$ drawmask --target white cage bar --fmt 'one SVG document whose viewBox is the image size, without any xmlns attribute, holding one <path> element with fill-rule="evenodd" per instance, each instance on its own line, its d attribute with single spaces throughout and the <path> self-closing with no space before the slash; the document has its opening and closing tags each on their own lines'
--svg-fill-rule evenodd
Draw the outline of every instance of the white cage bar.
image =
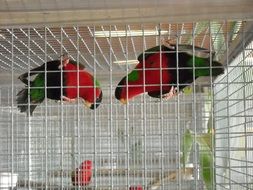
<svg viewBox="0 0 253 190">
<path fill-rule="evenodd" d="M 252 97 L 252 49 L 253 23 L 249 21 L 237 21 L 217 21 L 189 23 L 130 24 L 95 26 L 78 25 L 57 27 L 47 26 L 42 27 L 4 28 L 0 30 L 0 143 L 1 150 L 0 157 L 0 174 L 6 174 L 17 177 L 16 189 L 81 189 L 81 186 L 73 186 L 71 182 L 71 171 L 78 167 L 83 160 L 92 160 L 93 166 L 91 183 L 85 189 L 127 189 L 131 186 L 141 185 L 144 189 L 190 189 L 194 190 L 211 189 L 253 189 L 253 168 Z M 212 60 L 219 60 L 225 67 L 225 72 L 217 78 L 210 76 L 196 79 L 184 93 L 167 100 L 160 98 L 156 99 L 143 94 L 123 105 L 114 97 L 114 91 L 119 81 L 135 67 L 138 55 L 152 47 L 162 45 L 164 40 L 169 40 L 177 46 L 181 44 L 189 44 L 208 49 L 211 53 L 210 64 Z M 67 53 L 71 59 L 83 64 L 89 72 L 100 81 L 103 92 L 103 99 L 101 105 L 95 110 L 84 108 L 80 100 L 73 103 L 56 102 L 49 99 L 44 100 L 35 110 L 32 116 L 18 111 L 16 101 L 16 94 L 25 86 L 16 78 L 21 74 L 46 62 L 59 58 L 63 53 Z M 208 151 L 197 142 L 200 136 L 208 133 L 208 127 L 211 132 L 210 148 L 214 157 L 209 166 L 212 176 L 211 186 L 207 187 L 203 178 L 200 152 Z M 182 164 L 182 147 L 185 143 L 184 136 L 187 130 L 191 130 L 193 141 L 192 148 L 187 165 Z M 9 188 L 16 178 L 10 176 L 8 183 L 0 182 L 0 189 Z M 193 48 L 194 55 L 197 50 Z M 27 89 L 31 89 L 30 83 Z M 180 85 L 178 80 L 176 86 Z"/>
</svg>

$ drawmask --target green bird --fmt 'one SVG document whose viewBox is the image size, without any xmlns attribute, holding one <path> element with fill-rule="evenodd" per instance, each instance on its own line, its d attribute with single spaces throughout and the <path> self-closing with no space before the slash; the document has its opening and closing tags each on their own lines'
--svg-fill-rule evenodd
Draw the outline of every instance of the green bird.
<svg viewBox="0 0 253 190">
<path fill-rule="evenodd" d="M 186 169 L 185 166 L 189 161 L 190 154 L 192 151 L 192 147 L 193 143 L 197 143 L 199 146 L 199 156 L 200 174 L 205 184 L 206 188 L 207 189 L 209 190 L 213 189 L 213 184 L 214 178 L 213 180 L 214 168 L 213 166 L 214 162 L 214 158 L 212 150 L 213 145 L 212 140 L 212 138 L 214 134 L 213 132 L 201 134 L 196 135 L 196 142 L 194 142 L 194 139 L 192 133 L 189 129 L 187 129 L 184 134 L 182 138 L 181 151 L 182 154 L 180 159 L 184 169 Z"/>
</svg>

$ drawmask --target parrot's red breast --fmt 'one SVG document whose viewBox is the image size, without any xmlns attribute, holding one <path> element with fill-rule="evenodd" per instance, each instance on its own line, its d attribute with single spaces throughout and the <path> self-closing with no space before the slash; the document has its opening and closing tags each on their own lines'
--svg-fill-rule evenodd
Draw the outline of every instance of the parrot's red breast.
<svg viewBox="0 0 253 190">
<path fill-rule="evenodd" d="M 123 82 L 122 83 L 118 85 L 121 86 L 121 93 L 120 98 L 125 99 L 130 99 L 137 95 L 145 92 L 149 92 L 160 91 L 162 86 L 162 91 L 169 91 L 171 87 L 171 86 L 168 85 L 170 81 L 172 78 L 169 73 L 168 70 L 168 58 L 164 52 L 160 55 L 161 54 L 158 53 L 151 55 L 146 60 L 142 60 L 128 76 L 128 84 L 126 79 L 125 77 Z M 136 80 L 131 79 L 131 78 L 135 78 Z M 128 98 L 127 95 L 127 90 L 128 92 Z"/>
<path fill-rule="evenodd" d="M 92 75 L 88 72 L 80 68 L 78 70 L 78 66 L 74 64 L 68 63 L 64 68 L 64 77 L 65 95 L 69 98 L 73 99 L 78 97 L 78 91 L 79 93 L 79 97 L 80 97 L 87 101 L 91 103 L 94 103 L 99 96 L 101 92 L 101 89 L 97 86 L 94 85 L 94 79 Z M 78 79 L 79 76 L 79 81 Z"/>
</svg>

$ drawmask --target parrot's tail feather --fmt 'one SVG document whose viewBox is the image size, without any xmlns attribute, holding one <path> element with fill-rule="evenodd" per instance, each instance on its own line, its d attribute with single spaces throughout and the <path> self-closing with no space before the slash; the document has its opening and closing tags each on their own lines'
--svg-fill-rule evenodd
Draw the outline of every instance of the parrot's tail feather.
<svg viewBox="0 0 253 190">
<path fill-rule="evenodd" d="M 26 112 L 26 111 L 28 108 L 27 104 L 28 100 L 28 89 L 22 89 L 22 90 L 18 92 L 16 101 L 17 101 L 18 106 L 17 106 L 21 113 L 22 112 Z"/>
<path fill-rule="evenodd" d="M 26 112 L 28 116 L 28 89 L 22 89 L 22 90 L 18 92 L 16 102 L 17 100 L 17 106 L 21 113 Z M 31 116 L 33 112 L 37 106 L 38 105 L 32 104 L 34 105 L 30 105 L 30 114 Z"/>
</svg>

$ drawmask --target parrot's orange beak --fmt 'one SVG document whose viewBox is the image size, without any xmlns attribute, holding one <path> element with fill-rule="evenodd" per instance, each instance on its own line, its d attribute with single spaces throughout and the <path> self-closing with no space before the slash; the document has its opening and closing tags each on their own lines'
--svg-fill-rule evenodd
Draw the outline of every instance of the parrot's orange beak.
<svg viewBox="0 0 253 190">
<path fill-rule="evenodd" d="M 92 105 L 93 104 L 88 101 L 84 101 L 84 105 L 89 108 L 92 106 Z"/>
<path fill-rule="evenodd" d="M 127 104 L 127 100 L 122 98 L 121 100 L 120 98 L 120 102 L 123 104 Z"/>
</svg>

